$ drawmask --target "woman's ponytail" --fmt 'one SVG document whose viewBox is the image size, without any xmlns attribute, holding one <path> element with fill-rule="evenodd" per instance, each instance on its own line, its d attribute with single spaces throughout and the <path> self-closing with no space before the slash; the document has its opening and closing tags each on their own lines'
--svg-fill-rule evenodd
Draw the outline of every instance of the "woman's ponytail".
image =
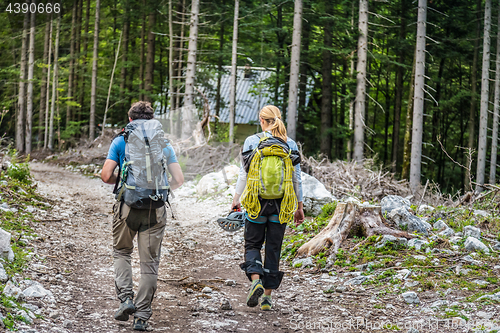
<svg viewBox="0 0 500 333">
<path fill-rule="evenodd" d="M 281 139 L 285 142 L 287 141 L 287 131 L 284 123 L 281 118 L 281 113 L 278 107 L 271 105 L 266 106 L 260 111 L 259 116 L 272 126 L 267 130 L 270 130 L 272 135 Z"/>
</svg>

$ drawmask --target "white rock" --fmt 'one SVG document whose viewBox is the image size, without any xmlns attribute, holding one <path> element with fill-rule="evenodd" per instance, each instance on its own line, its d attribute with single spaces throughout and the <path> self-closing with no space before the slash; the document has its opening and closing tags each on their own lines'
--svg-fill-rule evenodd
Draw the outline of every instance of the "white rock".
<svg viewBox="0 0 500 333">
<path fill-rule="evenodd" d="M 471 255 L 467 255 L 463 257 L 462 256 L 461 261 L 467 262 L 467 263 L 479 266 L 482 266 L 483 263 L 481 261 L 473 259 Z"/>
<path fill-rule="evenodd" d="M 367 280 L 373 276 L 362 276 L 360 275 L 345 282 L 344 285 L 359 285 L 366 281 Z"/>
<path fill-rule="evenodd" d="M 212 288 L 208 287 L 204 287 L 202 291 L 202 293 L 208 294 L 206 293 L 212 293 L 213 289 L 212 291 Z"/>
<path fill-rule="evenodd" d="M 223 175 L 222 171 L 207 174 L 201 178 L 196 187 L 196 191 L 198 195 L 202 196 L 203 195 L 212 194 L 224 190 L 229 186 L 226 182 Z M 237 178 L 239 173 L 239 167 L 235 165 L 230 165 L 223 168 L 226 174 L 227 180 L 230 183 L 234 182 Z"/>
<path fill-rule="evenodd" d="M 408 247 L 413 247 L 417 250 L 421 250 L 422 246 L 427 245 L 430 243 L 428 242 L 420 239 L 414 238 L 408 241 Z"/>
<path fill-rule="evenodd" d="M 220 308 L 222 310 L 232 310 L 232 307 L 229 300 L 225 298 L 224 297 L 221 301 Z"/>
<path fill-rule="evenodd" d="M 481 250 L 486 253 L 489 253 L 490 251 L 488 247 L 478 239 L 471 236 L 469 236 L 466 240 L 464 244 L 465 249 L 469 251 L 474 251 Z"/>
<path fill-rule="evenodd" d="M 302 268 L 310 266 L 315 266 L 311 257 L 307 257 L 307 258 L 298 259 L 294 259 L 292 262 L 292 267 L 298 267 Z"/>
<path fill-rule="evenodd" d="M 387 215 L 387 219 L 397 224 L 400 228 L 406 228 L 410 232 L 417 232 L 426 235 L 428 234 L 429 223 L 423 221 L 415 215 L 411 214 L 405 206 L 401 206 L 401 207 L 393 209 Z"/>
<path fill-rule="evenodd" d="M 454 230 L 450 228 L 446 228 L 446 229 L 440 232 L 439 231 L 439 235 L 449 237 L 454 236 L 455 234 Z"/>
<path fill-rule="evenodd" d="M 377 243 L 375 245 L 376 248 L 380 248 L 384 246 L 388 243 L 392 243 L 394 245 L 407 246 L 408 241 L 407 240 L 406 238 L 398 238 L 394 236 L 390 235 L 384 235 L 381 240 Z"/>
<path fill-rule="evenodd" d="M 49 313 L 49 317 L 53 319 L 56 319 L 60 317 L 60 315 L 59 311 L 55 310 L 56 311 L 52 311 Z"/>
<path fill-rule="evenodd" d="M 21 309 L 17 311 L 17 315 L 23 318 L 25 322 L 31 325 L 32 323 L 33 325 L 33 319 L 25 310 L 21 310 Z"/>
<path fill-rule="evenodd" d="M 42 298 L 46 296 L 52 297 L 53 295 L 51 291 L 46 289 L 39 283 L 35 281 L 33 281 L 33 283 L 27 288 L 23 291 L 23 294 L 27 297 L 38 298 Z"/>
<path fill-rule="evenodd" d="M 9 278 L 1 262 L 0 265 L 0 282 L 5 283 L 7 282 Z"/>
<path fill-rule="evenodd" d="M 478 301 L 482 299 L 490 299 L 494 301 L 500 302 L 500 292 L 499 292 L 495 294 L 485 295 L 482 296 L 477 299 Z"/>
<path fill-rule="evenodd" d="M 382 212 L 383 214 L 388 213 L 389 213 L 393 210 L 398 208 L 403 207 L 408 211 L 409 210 L 411 205 L 410 201 L 400 196 L 394 195 L 388 195 L 381 200 L 381 206 Z"/>
<path fill-rule="evenodd" d="M 304 212 L 305 212 L 312 216 L 318 216 L 321 212 L 321 207 L 336 200 L 331 193 L 327 190 L 325 186 L 315 178 L 303 172 L 301 174 Z"/>
<path fill-rule="evenodd" d="M 403 299 L 409 304 L 419 304 L 420 302 L 420 301 L 416 293 L 411 291 L 409 291 L 402 294 Z"/>
<path fill-rule="evenodd" d="M 4 259 L 9 261 L 13 261 L 14 258 L 10 243 L 11 239 L 11 234 L 8 232 L 0 228 L 0 257 Z"/>
<path fill-rule="evenodd" d="M 487 211 L 481 210 L 474 210 L 473 213 L 475 216 L 489 217 L 490 215 Z"/>
<path fill-rule="evenodd" d="M 225 280 L 225 285 L 228 286 L 234 286 L 236 285 L 236 281 L 234 280 L 229 279 Z"/>
<path fill-rule="evenodd" d="M 448 305 L 448 301 L 444 300 L 440 300 L 436 301 L 429 306 L 432 308 L 437 308 Z"/>
<path fill-rule="evenodd" d="M 451 237 L 449 240 L 451 244 L 457 244 L 462 238 L 463 237 L 459 237 L 455 236 L 456 237 Z"/>
<path fill-rule="evenodd" d="M 21 289 L 15 285 L 14 284 L 12 281 L 8 281 L 6 285 L 5 286 L 3 293 L 6 297 L 13 297 L 17 300 L 19 301 L 24 299 L 24 295 Z"/>
<path fill-rule="evenodd" d="M 73 321 L 66 319 L 65 321 L 64 319 L 63 326 L 64 328 L 69 329 L 73 327 Z"/>
<path fill-rule="evenodd" d="M 408 280 L 407 280 L 404 285 L 405 288 L 411 288 L 416 286 L 420 283 L 418 281 Z"/>
<path fill-rule="evenodd" d="M 427 205 L 423 204 L 425 205 L 421 205 L 418 209 L 418 214 L 422 214 L 428 211 L 434 211 L 435 209 L 434 207 Z"/>
<path fill-rule="evenodd" d="M 480 240 L 481 237 L 481 231 L 479 228 L 475 227 L 469 225 L 464 227 L 463 230 L 464 237 L 468 237 L 470 236 Z"/>
<path fill-rule="evenodd" d="M 423 255 L 413 255 L 412 257 L 416 259 L 417 260 L 423 261 L 427 260 L 427 257 Z"/>
<path fill-rule="evenodd" d="M 478 279 L 476 279 L 472 281 L 474 283 L 481 286 L 487 286 L 489 283 L 486 281 Z"/>
<path fill-rule="evenodd" d="M 441 230 L 444 229 L 449 228 L 447 224 L 443 221 L 441 220 L 436 221 L 433 225 L 433 228 L 437 230 Z"/>
<path fill-rule="evenodd" d="M 394 279 L 401 280 L 403 280 L 407 278 L 411 271 L 407 269 L 401 269 L 394 277 Z"/>
</svg>

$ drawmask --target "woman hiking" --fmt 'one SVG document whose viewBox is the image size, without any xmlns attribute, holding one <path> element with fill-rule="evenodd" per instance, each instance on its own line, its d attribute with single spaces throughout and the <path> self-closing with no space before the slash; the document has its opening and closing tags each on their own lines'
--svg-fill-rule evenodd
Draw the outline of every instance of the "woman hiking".
<svg viewBox="0 0 500 333">
<path fill-rule="evenodd" d="M 252 283 L 247 299 L 247 306 L 254 307 L 259 304 L 259 298 L 264 294 L 260 302 L 261 310 L 271 310 L 272 306 L 271 292 L 279 287 L 284 273 L 279 270 L 279 265 L 282 243 L 286 227 L 292 220 L 298 225 L 304 221 L 300 164 L 297 143 L 287 136 L 286 128 L 281 118 L 281 112 L 276 106 L 267 105 L 259 113 L 260 124 L 263 132 L 246 138 L 242 151 L 243 165 L 240 170 L 232 205 L 232 210 L 239 210 L 242 206 L 246 210 L 245 237 L 245 262 L 240 265 Z M 261 258 L 261 248 L 265 241 L 265 260 Z"/>
</svg>

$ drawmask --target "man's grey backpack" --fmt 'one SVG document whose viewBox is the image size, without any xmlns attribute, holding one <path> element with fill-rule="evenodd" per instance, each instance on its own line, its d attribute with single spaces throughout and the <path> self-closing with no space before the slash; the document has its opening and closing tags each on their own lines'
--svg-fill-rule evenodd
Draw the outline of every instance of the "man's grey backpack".
<svg viewBox="0 0 500 333">
<path fill-rule="evenodd" d="M 128 124 L 120 135 L 124 135 L 125 145 L 125 157 L 120 174 L 120 181 L 115 192 L 117 201 L 123 201 L 132 208 L 143 209 L 153 209 L 162 207 L 168 199 L 169 189 L 167 177 L 167 161 L 162 149 L 166 148 L 168 141 L 164 138 L 164 134 L 161 123 L 154 119 L 149 120 L 140 119 L 132 121 Z"/>
</svg>

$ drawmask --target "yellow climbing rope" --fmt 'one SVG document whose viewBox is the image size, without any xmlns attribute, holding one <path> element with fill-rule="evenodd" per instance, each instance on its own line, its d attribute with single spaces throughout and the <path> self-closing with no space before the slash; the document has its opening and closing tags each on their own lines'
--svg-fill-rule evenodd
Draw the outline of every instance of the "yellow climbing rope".
<svg viewBox="0 0 500 333">
<path fill-rule="evenodd" d="M 279 219 L 280 223 L 288 223 L 293 221 L 293 216 L 298 207 L 297 200 L 293 186 L 292 179 L 294 169 L 290 157 L 290 153 L 286 153 L 280 145 L 274 145 L 261 149 L 257 149 L 252 159 L 247 178 L 246 186 L 241 198 L 241 204 L 251 219 L 257 219 L 260 213 L 261 207 L 259 199 L 259 195 L 266 196 L 266 189 L 263 188 L 261 180 L 261 173 L 267 171 L 261 169 L 263 159 L 273 156 L 279 157 L 283 162 L 283 197 L 280 208 Z"/>
</svg>

